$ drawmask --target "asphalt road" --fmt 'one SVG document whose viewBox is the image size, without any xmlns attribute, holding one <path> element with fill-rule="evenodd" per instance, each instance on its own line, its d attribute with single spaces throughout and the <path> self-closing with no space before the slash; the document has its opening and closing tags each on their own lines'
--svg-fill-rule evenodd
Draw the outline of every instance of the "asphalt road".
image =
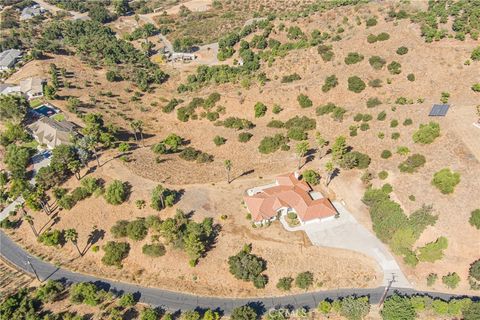
<svg viewBox="0 0 480 320">
<path fill-rule="evenodd" d="M 88 275 L 72 272 L 43 261 L 26 252 L 7 236 L 4 232 L 0 230 L 0 256 L 28 274 L 36 273 L 41 281 L 48 279 L 64 281 L 68 283 L 83 282 L 92 282 L 107 290 L 119 293 L 132 293 L 138 297 L 140 302 L 161 307 L 170 311 L 200 309 L 216 309 L 228 314 L 236 307 L 248 304 L 263 312 L 272 308 L 285 307 L 302 308 L 300 307 L 315 308 L 319 302 L 327 298 L 334 299 L 351 295 L 363 296 L 368 295 L 372 304 L 378 303 L 386 287 L 367 289 L 358 288 L 331 290 L 277 297 L 245 298 L 238 299 L 234 298 L 222 298 L 198 296 L 155 288 L 143 287 L 138 285 L 119 282 Z M 412 294 L 419 293 L 450 300 L 454 295 L 440 293 L 422 292 L 406 289 L 398 289 L 402 294 Z M 397 289 L 391 289 L 390 293 Z"/>
</svg>

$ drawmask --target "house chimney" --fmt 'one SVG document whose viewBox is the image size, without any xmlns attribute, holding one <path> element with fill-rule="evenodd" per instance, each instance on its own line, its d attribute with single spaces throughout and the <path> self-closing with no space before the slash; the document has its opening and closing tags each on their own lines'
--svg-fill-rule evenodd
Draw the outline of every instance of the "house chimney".
<svg viewBox="0 0 480 320">
<path fill-rule="evenodd" d="M 299 179 L 300 175 L 301 174 L 297 171 L 294 171 L 294 175 L 297 180 Z"/>
</svg>

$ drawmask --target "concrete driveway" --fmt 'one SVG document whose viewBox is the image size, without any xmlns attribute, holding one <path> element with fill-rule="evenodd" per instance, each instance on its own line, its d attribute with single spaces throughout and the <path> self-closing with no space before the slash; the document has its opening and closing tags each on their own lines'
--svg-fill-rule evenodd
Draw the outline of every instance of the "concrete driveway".
<svg viewBox="0 0 480 320">
<path fill-rule="evenodd" d="M 363 254 L 372 258 L 378 263 L 384 274 L 383 285 L 387 286 L 389 281 L 394 280 L 391 286 L 399 288 L 413 288 L 401 270 L 394 258 L 387 249 L 385 245 L 368 230 L 355 220 L 355 219 L 341 203 L 337 202 L 331 202 L 340 214 L 339 218 L 328 221 L 324 221 L 312 223 L 305 225 L 305 230 L 310 240 L 314 245 L 352 250 Z"/>
</svg>

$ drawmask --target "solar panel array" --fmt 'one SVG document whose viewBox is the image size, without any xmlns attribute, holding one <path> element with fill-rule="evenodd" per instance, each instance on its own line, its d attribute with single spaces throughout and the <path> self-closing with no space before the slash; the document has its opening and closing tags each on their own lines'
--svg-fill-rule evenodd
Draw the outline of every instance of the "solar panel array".
<svg viewBox="0 0 480 320">
<path fill-rule="evenodd" d="M 444 116 L 447 114 L 449 107 L 449 105 L 447 104 L 434 104 L 429 114 L 429 116 Z"/>
</svg>

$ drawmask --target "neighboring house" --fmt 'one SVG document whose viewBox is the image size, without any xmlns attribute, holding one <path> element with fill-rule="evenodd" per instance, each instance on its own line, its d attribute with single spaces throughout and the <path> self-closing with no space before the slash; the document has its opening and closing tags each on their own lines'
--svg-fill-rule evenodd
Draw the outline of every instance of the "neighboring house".
<svg viewBox="0 0 480 320">
<path fill-rule="evenodd" d="M 13 68 L 14 66 L 21 56 L 22 52 L 20 50 L 14 49 L 10 49 L 4 51 L 0 53 L 0 71 L 7 70 Z"/>
<path fill-rule="evenodd" d="M 275 220 L 280 215 L 285 215 L 290 212 L 295 212 L 301 225 L 327 218 L 333 218 L 337 214 L 336 210 L 328 199 L 323 197 L 319 192 L 314 192 L 307 183 L 298 179 L 299 175 L 296 172 L 278 176 L 274 184 L 249 189 L 244 197 L 244 201 L 250 213 L 255 224 L 263 224 Z"/>
<path fill-rule="evenodd" d="M 43 13 L 46 11 L 44 9 L 37 4 L 29 7 L 25 7 L 22 11 L 20 15 L 20 20 L 22 21 L 31 19 L 35 16 L 39 16 L 44 14 Z"/>
<path fill-rule="evenodd" d="M 43 88 L 46 81 L 45 79 L 31 77 L 20 81 L 20 90 L 29 100 L 43 96 Z"/>
<path fill-rule="evenodd" d="M 15 85 L 11 84 L 3 83 L 1 84 L 0 85 L 0 95 L 5 95 L 19 93 L 17 94 L 21 94 L 21 91 L 20 86 Z"/>
<path fill-rule="evenodd" d="M 70 144 L 72 136 L 76 135 L 75 128 L 76 130 L 76 125 L 70 122 L 66 121 L 57 121 L 53 119 L 47 117 L 43 117 L 28 126 L 28 128 L 35 139 L 38 143 L 46 145 L 50 149 L 52 149 L 59 145 L 64 144 Z"/>
</svg>

